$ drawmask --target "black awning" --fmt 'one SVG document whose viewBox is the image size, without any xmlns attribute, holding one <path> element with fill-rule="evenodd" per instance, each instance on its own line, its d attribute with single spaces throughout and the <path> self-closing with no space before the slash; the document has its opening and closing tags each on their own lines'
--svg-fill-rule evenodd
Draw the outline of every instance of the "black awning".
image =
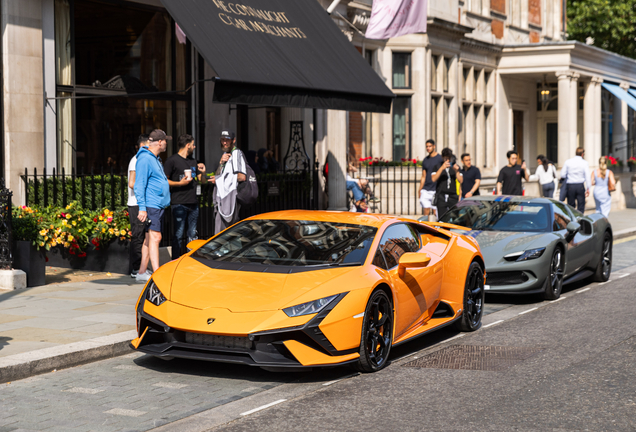
<svg viewBox="0 0 636 432">
<path fill-rule="evenodd" d="M 226 103 L 330 109 L 389 113 L 394 96 L 377 74 L 338 28 L 317 0 L 239 0 L 235 3 L 218 0 L 161 0 L 167 9 L 217 75 L 213 100 Z"/>
</svg>

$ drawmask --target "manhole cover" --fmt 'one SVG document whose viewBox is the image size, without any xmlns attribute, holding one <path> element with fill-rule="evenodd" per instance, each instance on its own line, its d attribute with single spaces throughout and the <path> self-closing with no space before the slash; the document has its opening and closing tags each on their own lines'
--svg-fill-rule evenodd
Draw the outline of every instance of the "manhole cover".
<svg viewBox="0 0 636 432">
<path fill-rule="evenodd" d="M 499 371 L 507 369 L 514 365 L 535 355 L 543 349 L 539 348 L 495 346 L 452 345 L 418 359 L 408 362 L 403 366 L 422 368 L 455 369 L 493 371 Z"/>
</svg>

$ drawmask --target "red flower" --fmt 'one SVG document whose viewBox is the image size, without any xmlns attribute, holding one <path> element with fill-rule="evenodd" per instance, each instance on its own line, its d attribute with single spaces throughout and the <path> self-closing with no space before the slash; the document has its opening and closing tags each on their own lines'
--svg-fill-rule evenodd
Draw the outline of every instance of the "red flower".
<svg viewBox="0 0 636 432">
<path fill-rule="evenodd" d="M 99 221 L 97 220 L 99 219 L 95 218 L 92 220 L 96 223 Z"/>
<path fill-rule="evenodd" d="M 46 257 L 45 258 L 45 262 L 48 262 L 49 260 L 48 256 Z"/>
<path fill-rule="evenodd" d="M 64 213 L 59 214 L 62 216 L 60 217 L 66 217 L 66 214 Z"/>
<path fill-rule="evenodd" d="M 71 249 L 69 249 L 69 254 L 74 255 L 75 255 L 75 250 Z"/>
<path fill-rule="evenodd" d="M 411 161 L 415 164 L 418 162 L 416 161 L 418 160 L 414 159 Z"/>
<path fill-rule="evenodd" d="M 401 161 L 404 162 L 407 160 L 405 158 L 401 158 Z"/>
<path fill-rule="evenodd" d="M 77 257 L 82 258 L 86 257 L 86 253 L 85 252 L 81 252 L 77 254 Z"/>
</svg>

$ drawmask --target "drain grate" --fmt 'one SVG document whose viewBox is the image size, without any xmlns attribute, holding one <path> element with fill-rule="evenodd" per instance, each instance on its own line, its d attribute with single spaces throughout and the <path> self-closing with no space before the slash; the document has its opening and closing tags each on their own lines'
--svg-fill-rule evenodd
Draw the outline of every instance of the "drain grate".
<svg viewBox="0 0 636 432">
<path fill-rule="evenodd" d="M 406 363 L 402 366 L 421 368 L 454 369 L 491 371 L 499 371 L 507 369 L 539 353 L 543 349 L 539 348 L 495 346 L 457 345 L 452 345 L 418 359 Z"/>
</svg>

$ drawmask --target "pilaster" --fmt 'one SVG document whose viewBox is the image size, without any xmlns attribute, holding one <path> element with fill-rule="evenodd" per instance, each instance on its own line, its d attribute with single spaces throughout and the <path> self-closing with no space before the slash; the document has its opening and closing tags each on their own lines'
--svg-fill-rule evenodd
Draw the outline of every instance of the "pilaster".
<svg viewBox="0 0 636 432">
<path fill-rule="evenodd" d="M 572 117 L 569 112 L 570 108 L 570 93 L 572 72 L 568 71 L 560 71 L 556 73 L 558 81 L 558 162 L 558 166 L 562 167 L 565 162 L 571 155 L 570 151 L 571 127 L 570 125 Z"/>
</svg>

